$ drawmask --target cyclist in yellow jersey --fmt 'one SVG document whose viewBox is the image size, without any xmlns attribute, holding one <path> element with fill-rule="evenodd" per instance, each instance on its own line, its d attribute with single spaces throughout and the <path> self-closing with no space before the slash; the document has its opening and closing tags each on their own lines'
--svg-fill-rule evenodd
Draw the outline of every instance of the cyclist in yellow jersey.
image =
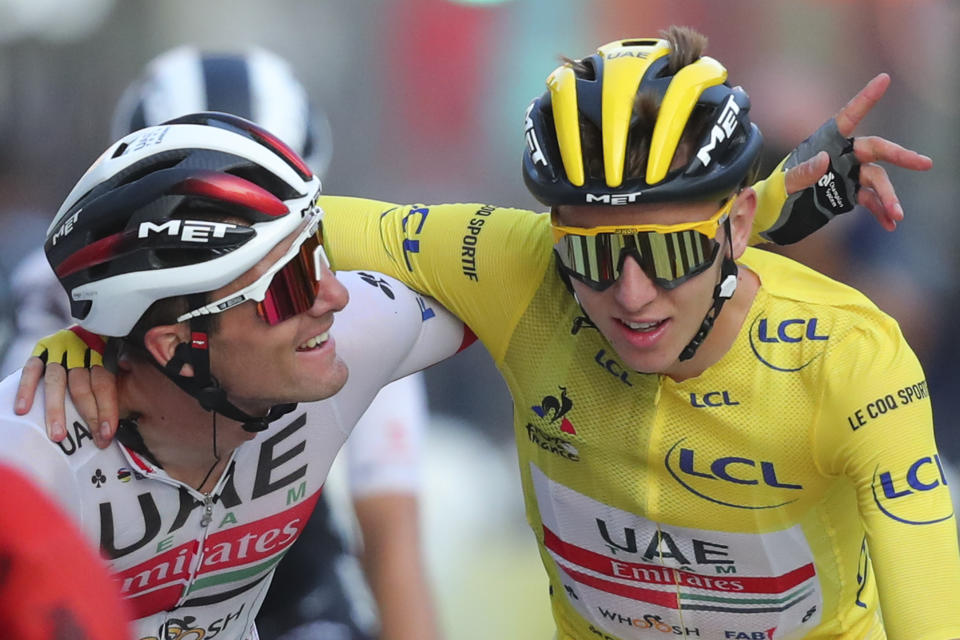
<svg viewBox="0 0 960 640">
<path fill-rule="evenodd" d="M 901 215 L 886 174 L 870 160 L 887 160 L 912 169 L 928 168 L 929 160 L 878 138 L 845 139 L 869 105 L 846 110 L 784 166 L 809 158 L 826 141 L 834 145 L 817 186 L 791 195 L 820 215 L 786 216 L 783 173 L 749 189 L 761 137 L 748 118 L 749 102 L 744 91 L 728 86 L 722 65 L 701 55 L 705 40 L 691 30 L 672 28 L 664 39 L 620 41 L 556 70 L 527 113 L 524 177 L 533 194 L 551 207 L 551 216 L 485 205 L 401 206 L 366 200 L 324 197 L 323 238 L 335 267 L 383 270 L 430 294 L 465 321 L 486 345 L 514 394 L 516 436 L 528 516 L 548 574 L 559 639 L 688 637 L 748 640 L 795 638 L 960 638 L 960 574 L 955 519 L 933 438 L 930 405 L 922 370 L 895 323 L 858 292 L 784 258 L 745 247 L 760 236 L 783 243 L 798 239 L 858 202 L 867 206 L 890 228 Z"/>
<path fill-rule="evenodd" d="M 552 216 L 482 205 L 401 206 L 325 197 L 324 239 L 334 266 L 382 270 L 433 296 L 467 323 L 488 348 L 513 393 L 516 435 L 527 514 L 547 570 L 560 639 L 691 637 L 703 639 L 856 638 L 947 638 L 960 636 L 960 572 L 955 519 L 933 436 L 930 404 L 922 369 L 894 322 L 858 292 L 785 258 L 747 247 L 758 196 L 748 185 L 761 143 L 744 92 L 728 85 L 722 65 L 701 55 L 703 40 L 690 30 L 672 29 L 666 40 L 623 41 L 602 47 L 596 55 L 557 68 L 547 81 L 549 89 L 528 111 L 524 177 L 533 194 L 551 207 Z M 826 199 L 842 199 L 841 171 L 832 165 L 820 192 Z"/>
</svg>

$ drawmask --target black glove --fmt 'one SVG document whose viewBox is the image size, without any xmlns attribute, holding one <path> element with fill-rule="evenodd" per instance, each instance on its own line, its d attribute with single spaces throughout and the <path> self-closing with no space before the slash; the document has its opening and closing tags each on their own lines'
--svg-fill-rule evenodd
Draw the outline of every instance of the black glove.
<svg viewBox="0 0 960 640">
<path fill-rule="evenodd" d="M 806 237 L 827 223 L 835 216 L 852 210 L 856 204 L 856 194 L 860 187 L 859 178 L 860 163 L 853 151 L 854 139 L 840 136 L 835 119 L 831 119 L 805 140 L 788 156 L 782 167 L 785 171 L 811 158 L 821 151 L 829 153 L 829 165 L 827 171 L 813 186 L 788 196 L 782 208 L 778 220 L 760 236 L 779 245 L 791 244 Z"/>
</svg>

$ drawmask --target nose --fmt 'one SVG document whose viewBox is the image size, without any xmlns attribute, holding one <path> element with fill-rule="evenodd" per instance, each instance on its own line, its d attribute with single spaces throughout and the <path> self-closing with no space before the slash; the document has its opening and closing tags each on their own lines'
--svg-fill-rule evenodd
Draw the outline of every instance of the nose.
<svg viewBox="0 0 960 640">
<path fill-rule="evenodd" d="M 318 293 L 308 313 L 314 316 L 320 316 L 326 313 L 341 311 L 349 301 L 349 292 L 328 267 L 324 264 L 321 278 L 318 284 Z"/>
<path fill-rule="evenodd" d="M 628 310 L 638 310 L 654 300 L 658 294 L 658 289 L 656 285 L 647 275 L 633 257 L 629 255 L 625 257 L 622 270 L 616 282 L 613 286 L 614 296 L 619 305 Z"/>
</svg>

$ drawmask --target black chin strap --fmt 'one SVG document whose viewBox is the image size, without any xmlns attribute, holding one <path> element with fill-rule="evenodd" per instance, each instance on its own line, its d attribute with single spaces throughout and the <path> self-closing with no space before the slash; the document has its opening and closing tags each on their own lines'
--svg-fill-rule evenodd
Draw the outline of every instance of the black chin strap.
<svg viewBox="0 0 960 640">
<path fill-rule="evenodd" d="M 725 254 L 721 266 L 720 281 L 715 287 L 713 294 L 713 304 L 706 314 L 696 334 L 679 355 L 679 361 L 688 360 L 693 357 L 698 349 L 702 344 L 711 330 L 718 315 L 725 302 L 734 295 L 737 285 L 738 268 L 732 257 L 733 252 L 730 223 L 728 217 L 724 223 L 725 231 L 728 242 L 729 254 Z"/>
<path fill-rule="evenodd" d="M 271 422 L 296 409 L 296 403 L 274 405 L 266 416 L 252 416 L 230 402 L 227 397 L 227 393 L 220 385 L 217 379 L 210 374 L 208 343 L 208 319 L 204 316 L 190 318 L 191 340 L 189 344 L 181 343 L 177 346 L 172 358 L 163 367 L 152 358 L 148 359 L 174 383 L 185 392 L 197 400 L 203 409 L 217 413 L 242 423 L 243 429 L 249 432 L 257 432 L 265 430 Z M 191 305 L 201 306 L 207 302 L 203 294 L 196 294 L 189 297 Z M 190 364 L 194 372 L 193 377 L 182 376 L 180 371 L 184 364 Z M 194 296 L 199 296 L 199 300 L 194 300 Z"/>
</svg>

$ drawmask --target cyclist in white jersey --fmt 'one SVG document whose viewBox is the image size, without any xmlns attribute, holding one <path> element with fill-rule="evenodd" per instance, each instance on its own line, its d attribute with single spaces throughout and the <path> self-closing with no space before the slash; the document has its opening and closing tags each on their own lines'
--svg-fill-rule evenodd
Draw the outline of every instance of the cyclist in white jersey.
<svg viewBox="0 0 960 640">
<path fill-rule="evenodd" d="M 101 548 L 135 614 L 136 638 L 257 638 L 254 620 L 278 560 L 298 536 L 320 494 L 328 468 L 358 418 L 383 384 L 453 354 L 464 341 L 464 327 L 428 300 L 387 279 L 392 296 L 364 281 L 368 274 L 330 274 L 315 231 L 323 212 L 315 205 L 320 185 L 301 158 L 270 134 L 242 118 L 208 112 L 130 134 L 107 149 L 68 196 L 47 234 L 46 253 L 64 288 L 71 292 L 72 313 L 86 330 L 109 336 L 105 353 L 120 373 L 123 424 L 116 442 L 101 450 L 94 445 L 90 428 L 72 404 L 67 407 L 66 439 L 54 445 L 45 437 L 43 401 L 22 418 L 13 415 L 16 375 L 0 383 L 0 430 L 5 443 L 0 458 L 22 470 L 50 492 Z"/>
<path fill-rule="evenodd" d="M 420 553 L 418 470 L 425 417 L 425 383 L 420 373 L 388 385 L 360 420 L 345 448 L 345 473 L 333 475 L 300 544 L 293 547 L 278 568 L 271 593 L 261 610 L 261 636 L 283 640 L 320 628 L 333 639 L 370 640 L 381 626 L 386 638 L 425 640 L 436 635 L 433 607 Z M 168 50 L 147 63 L 141 76 L 129 85 L 116 106 L 111 125 L 111 139 L 196 111 L 221 111 L 251 119 L 287 142 L 322 180 L 332 154 L 332 134 L 325 114 L 310 103 L 308 95 L 287 62 L 272 52 L 256 47 L 237 52 L 203 50 L 187 45 Z M 11 278 L 16 307 L 16 335 L 4 356 L 0 377 L 20 367 L 38 339 L 70 323 L 69 301 L 48 263 L 41 246 L 21 260 Z M 349 499 L 328 505 L 331 490 L 338 495 L 349 493 Z M 388 517 L 392 525 L 389 530 L 377 524 Z M 371 276 L 365 280 L 373 286 L 384 286 Z M 401 583 L 389 577 L 402 573 L 405 578 Z M 4 340 L 0 320 L 0 355 Z"/>
</svg>

